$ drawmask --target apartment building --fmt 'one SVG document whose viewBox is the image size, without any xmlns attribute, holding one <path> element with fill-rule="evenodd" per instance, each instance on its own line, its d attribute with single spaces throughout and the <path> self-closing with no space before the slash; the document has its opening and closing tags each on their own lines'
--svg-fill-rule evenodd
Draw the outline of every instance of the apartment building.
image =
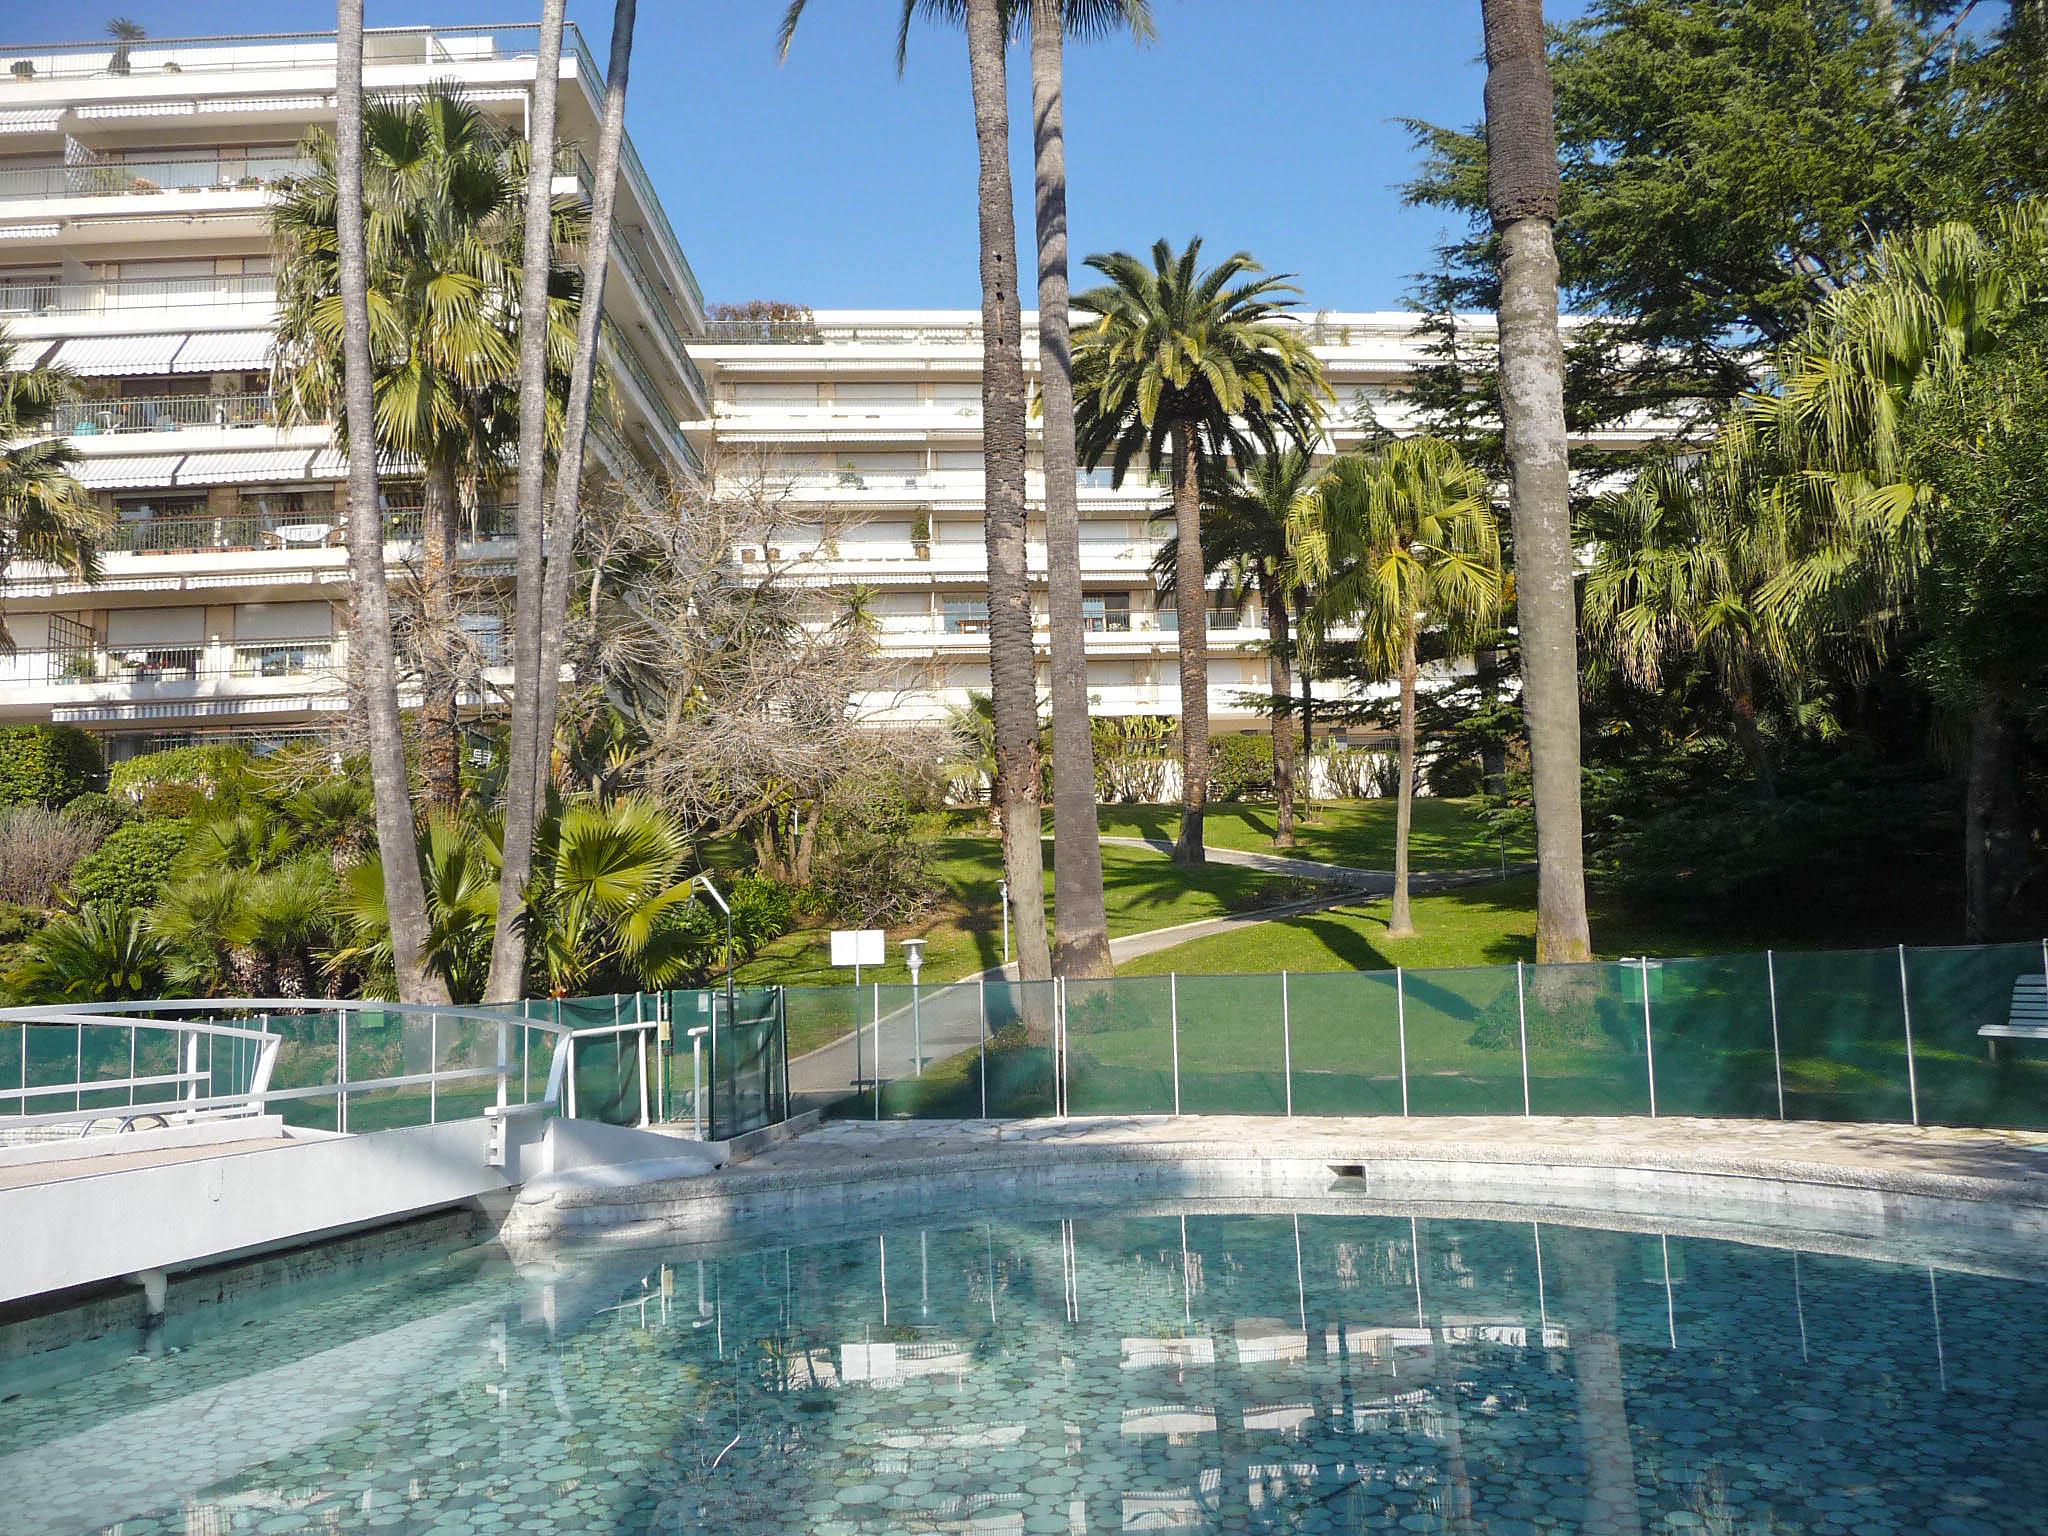
<svg viewBox="0 0 2048 1536">
<path fill-rule="evenodd" d="M 327 731 L 345 702 L 347 558 L 343 542 L 346 465 L 328 426 L 279 426 L 268 378 L 274 294 L 266 212 L 277 181 L 300 168 L 298 144 L 309 127 L 333 124 L 336 56 L 332 33 L 0 48 L 0 316 L 23 364 L 53 359 L 80 376 L 84 398 L 67 405 L 60 424 L 83 458 L 78 474 L 113 518 L 95 585 L 17 564 L 4 596 L 16 651 L 0 659 L 0 719 L 71 722 L 103 735 L 113 758 L 171 742 L 231 735 L 263 744 Z M 621 174 L 603 350 L 617 401 L 612 420 L 595 434 L 593 469 L 627 483 L 696 472 L 702 447 L 678 423 L 709 418 L 709 389 L 685 345 L 704 322 L 702 291 L 631 144 Z M 533 27 L 378 29 L 366 38 L 365 87 L 402 93 L 449 80 L 508 126 L 522 126 L 537 76 Z M 590 172 L 576 146 L 594 144 L 604 81 L 572 28 L 556 83 L 561 151 L 557 192 L 589 189 Z M 468 515 L 462 554 L 482 586 L 510 572 L 510 520 L 485 504 Z M 393 465 L 384 483 L 386 553 L 395 566 L 413 557 L 419 532 L 417 486 Z M 466 621 L 488 666 L 502 619 L 488 602 Z"/>
<path fill-rule="evenodd" d="M 799 579 L 869 590 L 886 660 L 864 705 L 881 719 L 936 721 L 988 686 L 978 311 L 785 311 L 763 318 L 712 320 L 693 350 L 713 377 L 714 414 L 708 424 L 719 478 L 735 496 L 774 487 L 774 545 L 741 550 L 742 558 L 788 563 Z M 1165 485 L 1139 465 L 1116 487 L 1107 468 L 1080 472 L 1078 492 L 1089 692 L 1097 716 L 1179 714 L 1177 615 L 1158 591 L 1152 565 L 1171 529 Z M 1301 316 L 1333 391 L 1317 453 L 1325 457 L 1357 449 L 1373 427 L 1402 431 L 1417 425 L 1409 393 L 1428 352 L 1412 313 L 1324 313 Z M 1240 605 L 1221 577 L 1212 582 L 1208 624 L 1210 712 L 1218 733 L 1260 727 L 1268 688 L 1266 616 L 1256 602 Z M 1035 419 L 1028 444 L 1031 578 L 1041 656 L 1041 690 L 1049 692 L 1043 474 Z M 1036 386 L 1036 315 L 1027 311 L 1023 325 L 1026 375 Z M 1491 332 L 1491 316 L 1464 321 L 1477 338 Z M 1633 431 L 1603 435 L 1618 441 L 1640 440 Z"/>
</svg>

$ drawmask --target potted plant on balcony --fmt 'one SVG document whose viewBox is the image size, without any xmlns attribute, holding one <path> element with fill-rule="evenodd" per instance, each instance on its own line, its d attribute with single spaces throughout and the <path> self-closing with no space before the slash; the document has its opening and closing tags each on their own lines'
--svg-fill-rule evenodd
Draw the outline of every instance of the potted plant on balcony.
<svg viewBox="0 0 2048 1536">
<path fill-rule="evenodd" d="M 919 560 L 929 560 L 931 556 L 932 525 L 929 512 L 920 511 L 914 516 L 911 527 L 911 540 L 913 547 L 914 557 Z"/>
<path fill-rule="evenodd" d="M 17 59 L 11 63 L 9 72 L 13 78 L 23 80 L 32 80 L 36 73 L 33 61 L 26 59 Z"/>
<path fill-rule="evenodd" d="M 862 476 L 853 462 L 847 460 L 839 466 L 838 485 L 843 488 L 861 488 L 863 484 Z"/>
</svg>

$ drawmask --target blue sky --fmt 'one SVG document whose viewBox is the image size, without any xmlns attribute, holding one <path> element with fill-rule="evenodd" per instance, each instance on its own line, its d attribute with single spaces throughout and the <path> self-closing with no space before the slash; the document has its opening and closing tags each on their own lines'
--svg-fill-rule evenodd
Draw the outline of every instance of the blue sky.
<svg viewBox="0 0 2048 1536">
<path fill-rule="evenodd" d="M 1155 0 L 1161 39 L 1145 50 L 1117 41 L 1068 52 L 1068 154 L 1073 255 L 1201 233 L 1213 250 L 1247 248 L 1270 269 L 1296 272 L 1311 308 L 1394 309 L 1447 230 L 1441 215 L 1401 207 L 1398 189 L 1416 160 L 1398 117 L 1465 123 L 1478 118 L 1483 81 L 1478 0 Z M 629 127 L 710 299 L 782 299 L 826 307 L 978 305 L 974 148 L 963 37 L 924 28 L 915 37 L 905 78 L 893 70 L 895 0 L 814 0 L 788 64 L 776 65 L 771 40 L 784 0 L 643 0 L 637 32 Z M 111 0 L 157 35 L 332 27 L 333 6 L 292 0 Z M 495 22 L 519 17 L 519 0 L 436 0 L 432 7 L 367 0 L 370 25 Z M 1028 80 L 1020 50 L 1011 70 L 1023 271 L 1030 271 Z M 571 2 L 570 13 L 603 59 L 612 5 Z M 1552 21 L 1578 13 L 1583 0 L 1551 0 Z"/>
</svg>

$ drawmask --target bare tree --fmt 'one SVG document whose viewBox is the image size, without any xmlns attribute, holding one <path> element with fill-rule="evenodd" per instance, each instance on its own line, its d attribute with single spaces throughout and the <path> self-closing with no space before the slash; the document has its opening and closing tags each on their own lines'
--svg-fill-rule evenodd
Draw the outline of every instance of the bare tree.
<svg viewBox="0 0 2048 1536">
<path fill-rule="evenodd" d="M 351 442 L 361 446 L 350 454 L 348 539 L 353 593 L 351 648 L 362 665 L 378 838 L 392 931 L 394 965 L 401 1001 L 448 1002 L 446 984 L 425 961 L 427 924 L 404 743 L 400 723 L 378 491 L 363 191 L 363 0 L 337 0 L 337 225 L 339 283 L 343 310 L 344 402 Z"/>
</svg>

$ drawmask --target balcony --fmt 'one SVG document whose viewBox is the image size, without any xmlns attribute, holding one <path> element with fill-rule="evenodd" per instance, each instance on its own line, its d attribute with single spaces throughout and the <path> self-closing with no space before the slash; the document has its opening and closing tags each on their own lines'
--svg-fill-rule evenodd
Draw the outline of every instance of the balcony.
<svg viewBox="0 0 2048 1536">
<path fill-rule="evenodd" d="M 668 345 L 674 361 L 695 394 L 696 402 L 706 411 L 710 410 L 711 394 L 708 385 L 694 361 L 690 357 L 683 340 L 669 316 L 667 306 L 663 301 L 666 292 L 645 270 L 626 242 L 615 238 L 611 254 L 618 259 L 642 295 L 644 308 L 652 317 L 658 330 Z"/>
<path fill-rule="evenodd" d="M 166 645 L 89 645 L 39 649 L 21 648 L 0 660 L 0 679 L 22 687 L 105 684 L 133 687 L 224 679 L 297 679 L 332 674 L 340 662 L 344 641 L 332 634 L 302 638 L 208 644 Z"/>
<path fill-rule="evenodd" d="M 268 310 L 275 302 L 275 280 L 268 272 L 171 277 L 141 277 L 71 281 L 52 276 L 16 277 L 0 282 L 0 318 L 107 314 L 167 307 L 243 307 Z"/>
<path fill-rule="evenodd" d="M 221 395 L 204 394 L 62 401 L 53 418 L 53 430 L 64 436 L 87 436 L 143 432 L 167 432 L 276 425 L 276 397 L 267 392 Z"/>
<path fill-rule="evenodd" d="M 332 78 L 336 63 L 335 34 L 331 30 L 149 39 L 120 45 L 101 40 L 16 46 L 0 53 L 0 67 L 18 81 L 133 78 L 312 69 Z M 537 51 L 538 27 L 527 25 L 378 28 L 365 32 L 365 68 L 414 65 L 437 69 L 469 63 L 531 60 Z M 576 27 L 564 28 L 563 53 L 576 59 L 579 73 L 601 93 L 603 77 Z"/>
<path fill-rule="evenodd" d="M 259 191 L 285 178 L 307 173 L 311 163 L 289 152 L 261 152 L 236 158 L 208 152 L 145 160 L 121 160 L 90 164 L 0 170 L 0 201 L 11 201 L 196 192 L 210 190 Z"/>
<path fill-rule="evenodd" d="M 102 532 L 97 542 L 102 554 L 171 554 L 225 551 L 312 551 L 340 546 L 345 543 L 347 515 L 341 508 L 318 508 L 278 514 L 246 513 L 148 518 L 114 523 Z M 458 543 L 469 544 L 513 538 L 517 509 L 507 504 L 485 504 L 464 515 L 458 525 Z M 385 508 L 384 537 L 388 544 L 418 543 L 422 536 L 423 509 L 400 504 Z"/>
</svg>

